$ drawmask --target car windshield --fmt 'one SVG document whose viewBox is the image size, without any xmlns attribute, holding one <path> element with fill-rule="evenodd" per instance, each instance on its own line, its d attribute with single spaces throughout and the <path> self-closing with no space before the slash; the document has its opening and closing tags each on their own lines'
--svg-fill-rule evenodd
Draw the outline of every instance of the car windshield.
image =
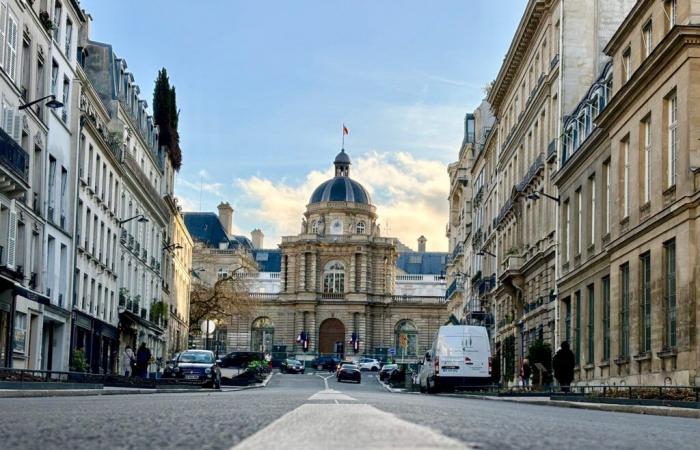
<svg viewBox="0 0 700 450">
<path fill-rule="evenodd" d="M 207 352 L 187 352 L 181 354 L 177 362 L 184 363 L 213 363 L 214 359 L 212 354 Z"/>
<path fill-rule="evenodd" d="M 287 364 L 294 365 L 301 365 L 300 361 L 296 360 L 287 360 Z"/>
<path fill-rule="evenodd" d="M 387 364 L 381 369 L 384 370 L 390 370 L 395 368 L 398 366 L 395 364 Z"/>
<path fill-rule="evenodd" d="M 353 364 L 347 364 L 347 363 L 342 365 L 342 368 L 355 369 L 357 369 L 357 366 Z"/>
</svg>

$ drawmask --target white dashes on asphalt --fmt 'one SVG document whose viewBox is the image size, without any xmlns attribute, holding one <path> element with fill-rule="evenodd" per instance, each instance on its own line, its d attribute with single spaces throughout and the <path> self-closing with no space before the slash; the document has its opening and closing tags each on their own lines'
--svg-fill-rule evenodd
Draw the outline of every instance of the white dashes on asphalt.
<svg viewBox="0 0 700 450">
<path fill-rule="evenodd" d="M 308 400 L 317 401 L 319 400 L 324 401 L 331 401 L 340 400 L 351 401 L 355 401 L 355 399 L 339 391 L 331 389 L 327 389 L 318 392 L 309 397 Z"/>
<path fill-rule="evenodd" d="M 393 415 L 366 404 L 305 404 L 278 419 L 232 448 L 232 450 L 302 448 L 306 450 L 326 450 L 330 447 L 336 450 L 353 449 L 470 449 L 467 445 L 439 433 L 429 428 L 400 419 Z M 349 433 L 351 437 L 343 438 Z M 330 441 L 328 437 L 336 437 Z"/>
</svg>

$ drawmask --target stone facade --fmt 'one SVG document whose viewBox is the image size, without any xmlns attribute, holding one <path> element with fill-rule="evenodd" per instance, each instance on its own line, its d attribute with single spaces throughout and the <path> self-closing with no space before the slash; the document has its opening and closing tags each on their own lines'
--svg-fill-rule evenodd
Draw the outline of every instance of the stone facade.
<svg viewBox="0 0 700 450">
<path fill-rule="evenodd" d="M 576 379 L 581 383 L 668 384 L 697 384 L 700 380 L 700 348 L 697 341 L 698 317 L 698 260 L 695 243 L 698 238 L 697 210 L 700 200 L 698 185 L 699 149 L 694 131 L 699 126 L 693 100 L 700 92 L 697 73 L 698 37 L 700 30 L 698 6 L 693 1 L 638 1 L 604 49 L 611 62 L 571 114 L 572 119 L 565 123 L 563 151 L 556 179 L 563 205 L 558 218 L 563 225 L 560 242 L 562 246 L 560 261 L 561 338 L 570 339 L 578 360 Z"/>
</svg>

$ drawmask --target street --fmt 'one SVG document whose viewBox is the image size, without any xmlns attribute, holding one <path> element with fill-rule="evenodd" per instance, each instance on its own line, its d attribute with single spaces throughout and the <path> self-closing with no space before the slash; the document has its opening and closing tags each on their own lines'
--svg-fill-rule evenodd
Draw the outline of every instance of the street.
<svg viewBox="0 0 700 450">
<path fill-rule="evenodd" d="M 695 448 L 700 440 L 700 427 L 697 420 L 689 419 L 594 411 L 439 396 L 388 393 L 378 382 L 374 374 L 364 372 L 362 384 L 337 383 L 330 373 L 294 375 L 275 374 L 266 388 L 237 391 L 145 395 L 10 399 L 0 399 L 4 435 L 3 448 L 15 449 L 175 448 L 238 449 L 259 448 L 471 448 L 495 449 L 510 448 L 611 449 L 672 449 Z"/>
</svg>

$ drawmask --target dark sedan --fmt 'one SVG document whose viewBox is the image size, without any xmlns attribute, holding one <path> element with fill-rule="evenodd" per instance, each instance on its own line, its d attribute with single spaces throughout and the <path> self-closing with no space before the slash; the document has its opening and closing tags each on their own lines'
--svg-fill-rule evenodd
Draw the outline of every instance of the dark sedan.
<svg viewBox="0 0 700 450">
<path fill-rule="evenodd" d="M 389 381 L 393 373 L 399 370 L 399 368 L 397 364 L 385 364 L 382 368 L 379 373 L 379 377 L 380 381 Z"/>
<path fill-rule="evenodd" d="M 298 373 L 304 374 L 305 370 L 304 366 L 300 361 L 291 359 L 286 359 L 281 362 L 280 367 L 280 373 L 291 373 L 293 374 Z"/>
<path fill-rule="evenodd" d="M 353 364 L 343 364 L 337 374 L 337 381 L 340 382 L 346 380 L 354 381 L 361 384 L 361 372 L 358 366 Z"/>
<path fill-rule="evenodd" d="M 312 366 L 318 370 L 335 371 L 337 364 L 341 361 L 339 358 L 332 356 L 320 356 L 312 361 Z"/>
<path fill-rule="evenodd" d="M 199 382 L 204 386 L 219 389 L 221 385 L 221 372 L 213 353 L 207 350 L 190 350 L 180 353 L 174 362 L 174 366 L 172 370 L 172 377 L 178 379 L 193 382 Z"/>
</svg>

